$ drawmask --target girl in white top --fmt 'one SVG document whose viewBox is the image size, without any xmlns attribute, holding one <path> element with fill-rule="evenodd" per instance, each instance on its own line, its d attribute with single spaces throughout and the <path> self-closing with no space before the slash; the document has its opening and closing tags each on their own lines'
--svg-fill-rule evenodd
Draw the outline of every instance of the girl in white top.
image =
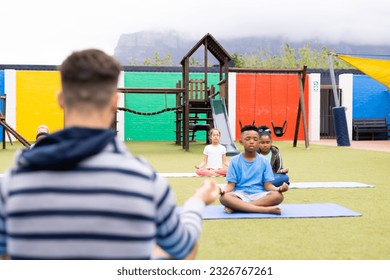
<svg viewBox="0 0 390 280">
<path fill-rule="evenodd" d="M 221 137 L 221 133 L 218 129 L 214 128 L 209 131 L 209 136 L 211 143 L 205 147 L 203 152 L 204 156 L 203 161 L 199 165 L 195 166 L 196 172 L 199 176 L 226 176 L 227 168 L 229 164 L 226 157 L 226 148 L 219 143 L 220 135 Z"/>
</svg>

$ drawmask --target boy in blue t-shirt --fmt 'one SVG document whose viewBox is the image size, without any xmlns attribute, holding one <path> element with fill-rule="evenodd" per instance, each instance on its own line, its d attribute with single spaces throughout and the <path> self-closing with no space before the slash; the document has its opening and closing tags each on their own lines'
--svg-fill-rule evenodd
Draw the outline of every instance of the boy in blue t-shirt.
<svg viewBox="0 0 390 280">
<path fill-rule="evenodd" d="M 274 178 L 272 169 L 268 160 L 257 153 L 259 146 L 259 134 L 255 125 L 247 125 L 242 128 L 240 142 L 244 148 L 244 152 L 232 158 L 227 172 L 226 179 L 228 183 L 225 187 L 220 198 L 221 204 L 225 206 L 225 211 L 229 213 L 236 211 L 281 214 L 281 209 L 278 205 L 282 202 L 284 198 L 282 192 L 288 191 L 288 184 L 285 183 L 277 188 L 271 182 Z"/>
</svg>

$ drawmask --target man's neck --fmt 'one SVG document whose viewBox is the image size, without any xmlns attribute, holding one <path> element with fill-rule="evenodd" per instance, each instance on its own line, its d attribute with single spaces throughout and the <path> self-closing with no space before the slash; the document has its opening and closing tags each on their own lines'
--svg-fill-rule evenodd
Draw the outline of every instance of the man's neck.
<svg viewBox="0 0 390 280">
<path fill-rule="evenodd" d="M 110 127 L 112 122 L 113 115 L 109 112 L 101 112 L 91 111 L 85 110 L 87 111 L 65 111 L 65 127 L 69 127 L 73 126 L 89 128 L 106 129 Z"/>
</svg>

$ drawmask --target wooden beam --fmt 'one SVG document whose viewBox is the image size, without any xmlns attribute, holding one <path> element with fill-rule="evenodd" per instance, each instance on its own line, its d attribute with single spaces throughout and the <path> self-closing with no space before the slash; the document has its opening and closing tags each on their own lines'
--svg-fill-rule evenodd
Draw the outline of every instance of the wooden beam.
<svg viewBox="0 0 390 280">
<path fill-rule="evenodd" d="M 118 88 L 117 90 L 120 92 L 124 93 L 128 93 L 147 94 L 151 94 L 149 93 L 158 94 L 176 94 L 181 93 L 185 91 L 185 88 Z"/>
</svg>

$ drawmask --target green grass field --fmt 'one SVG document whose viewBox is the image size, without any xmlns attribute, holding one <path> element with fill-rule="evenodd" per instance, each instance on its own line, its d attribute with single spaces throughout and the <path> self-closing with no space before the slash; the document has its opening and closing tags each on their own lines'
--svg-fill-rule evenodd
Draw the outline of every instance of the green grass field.
<svg viewBox="0 0 390 280">
<path fill-rule="evenodd" d="M 302 143 L 294 148 L 291 142 L 274 142 L 281 149 L 285 166 L 290 168 L 289 176 L 292 182 L 318 181 L 352 181 L 375 185 L 375 188 L 339 188 L 293 189 L 285 193 L 285 203 L 316 203 L 329 202 L 336 203 L 363 214 L 363 217 L 287 219 L 255 219 L 205 220 L 197 259 L 208 260 L 222 260 L 227 259 L 252 260 L 390 260 L 390 240 L 388 236 L 390 229 L 390 185 L 389 181 L 390 153 L 360 150 L 344 147 L 313 145 L 307 151 Z M 194 172 L 193 166 L 201 161 L 205 142 L 195 142 L 190 144 L 190 152 L 186 152 L 172 142 L 127 142 L 127 146 L 134 154 L 144 156 L 158 172 Z M 178 204 L 182 205 L 200 184 L 203 178 L 167 178 L 176 194 Z M 15 143 L 13 146 L 7 145 L 7 150 L 0 150 L 0 173 L 11 165 L 14 153 L 21 146 Z M 217 183 L 223 183 L 225 178 L 216 178 Z"/>
</svg>

